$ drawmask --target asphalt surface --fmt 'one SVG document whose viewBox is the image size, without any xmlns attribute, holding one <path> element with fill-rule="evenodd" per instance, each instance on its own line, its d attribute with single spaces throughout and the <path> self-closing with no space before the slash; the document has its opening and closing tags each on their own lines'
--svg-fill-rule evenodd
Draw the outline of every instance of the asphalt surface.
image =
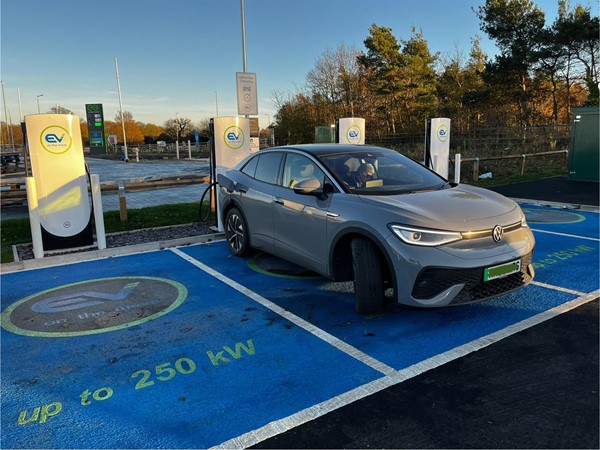
<svg viewBox="0 0 600 450">
<path fill-rule="evenodd" d="M 591 182 L 570 180 L 566 177 L 552 177 L 539 180 L 490 187 L 489 189 L 511 198 L 527 199 L 543 201 L 549 201 L 568 204 L 599 206 L 599 195 L 600 191 L 598 182 Z"/>
<path fill-rule="evenodd" d="M 487 347 L 357 401 L 257 444 L 255 448 L 594 448 L 600 448 L 599 427 L 599 304 L 597 299 L 564 314 L 506 338 Z M 560 176 L 548 179 L 490 188 L 495 191 L 514 198 L 598 207 L 598 183 L 576 182 Z M 279 400 L 266 398 L 260 408 Z M 344 369 L 340 368 L 337 376 L 345 378 Z M 227 392 L 227 386 L 222 386 L 220 392 Z"/>
<path fill-rule="evenodd" d="M 598 299 L 534 327 L 523 331 L 483 349 L 330 413 L 320 418 L 258 444 L 255 448 L 599 448 L 598 420 L 599 416 L 599 383 L 598 358 L 599 352 Z"/>
</svg>

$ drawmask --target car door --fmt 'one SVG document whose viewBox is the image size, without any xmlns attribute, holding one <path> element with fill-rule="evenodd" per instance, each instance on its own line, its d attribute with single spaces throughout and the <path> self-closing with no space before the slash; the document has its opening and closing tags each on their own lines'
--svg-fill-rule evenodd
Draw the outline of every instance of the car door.
<svg viewBox="0 0 600 450">
<path fill-rule="evenodd" d="M 314 195 L 305 195 L 294 192 L 293 188 L 298 182 L 310 179 L 317 179 L 324 185 L 326 178 L 324 173 L 315 162 L 304 155 L 293 153 L 288 153 L 284 162 L 280 184 L 275 190 L 274 195 L 273 218 L 275 251 L 277 255 L 303 266 L 322 273 L 326 272 L 328 252 L 326 248 L 327 213 L 331 196 L 320 198 Z"/>
<path fill-rule="evenodd" d="M 240 183 L 248 185 L 241 187 L 241 191 L 239 199 L 245 216 L 250 234 L 251 245 L 255 248 L 270 252 L 274 252 L 273 237 L 273 195 L 277 185 L 279 170 L 283 153 L 277 152 L 269 152 L 255 156 L 241 171 L 247 178 Z"/>
</svg>

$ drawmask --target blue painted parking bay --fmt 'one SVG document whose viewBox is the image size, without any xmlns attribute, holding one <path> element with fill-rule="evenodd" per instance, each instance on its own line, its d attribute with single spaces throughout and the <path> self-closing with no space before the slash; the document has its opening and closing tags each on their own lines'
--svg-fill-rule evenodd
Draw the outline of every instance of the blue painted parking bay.
<svg viewBox="0 0 600 450">
<path fill-rule="evenodd" d="M 1 448 L 204 448 L 224 444 L 229 447 L 248 445 L 372 392 L 401 381 L 406 376 L 450 359 L 456 350 L 473 351 L 473 342 L 491 342 L 505 330 L 598 292 L 598 214 L 524 206 L 536 240 L 536 281 L 525 289 L 476 305 L 434 310 L 392 308 L 383 316 L 368 319 L 354 314 L 352 286 L 302 274 L 295 276 L 265 271 L 258 255 L 249 259 L 232 258 L 223 242 L 5 274 L 1 276 L 2 287 Z"/>
</svg>

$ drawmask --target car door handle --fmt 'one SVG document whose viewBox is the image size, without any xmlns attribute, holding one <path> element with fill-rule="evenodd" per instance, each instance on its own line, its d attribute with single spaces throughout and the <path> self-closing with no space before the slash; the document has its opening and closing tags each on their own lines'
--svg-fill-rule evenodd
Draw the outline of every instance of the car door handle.
<svg viewBox="0 0 600 450">
<path fill-rule="evenodd" d="M 282 205 L 284 205 L 284 203 L 283 199 L 276 197 L 274 199 L 274 203 Z"/>
</svg>

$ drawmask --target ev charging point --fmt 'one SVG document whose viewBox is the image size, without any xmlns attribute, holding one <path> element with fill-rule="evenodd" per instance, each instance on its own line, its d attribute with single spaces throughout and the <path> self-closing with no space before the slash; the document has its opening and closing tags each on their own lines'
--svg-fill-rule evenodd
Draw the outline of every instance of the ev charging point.
<svg viewBox="0 0 600 450">
<path fill-rule="evenodd" d="M 341 118 L 336 120 L 336 124 L 335 143 L 344 144 L 365 145 L 365 118 Z"/>
<path fill-rule="evenodd" d="M 425 165 L 433 170 L 441 176 L 448 180 L 449 160 L 450 128 L 451 119 L 445 118 L 434 118 L 427 120 L 426 124 L 425 145 Z"/>
<path fill-rule="evenodd" d="M 43 258 L 45 250 L 57 250 L 90 246 L 94 244 L 92 230 L 92 214 L 87 185 L 87 179 L 80 128 L 79 117 L 72 115 L 50 114 L 25 115 L 28 148 L 33 176 L 26 179 L 28 205 L 35 258 Z M 106 249 L 106 243 L 99 180 L 98 175 L 90 175 L 90 181 L 95 219 L 98 249 Z"/>
<path fill-rule="evenodd" d="M 225 117 L 217 117 L 211 119 L 211 126 L 213 137 L 210 141 L 213 143 L 212 152 L 212 165 L 211 170 L 212 180 L 216 180 L 218 174 L 225 174 L 226 171 L 234 167 L 247 156 L 251 154 L 250 125 L 250 119 L 234 116 L 227 116 Z M 217 229 L 220 233 L 225 230 L 220 219 L 221 213 L 220 208 L 217 208 Z M 216 204 L 220 206 L 219 189 L 216 189 Z"/>
</svg>

